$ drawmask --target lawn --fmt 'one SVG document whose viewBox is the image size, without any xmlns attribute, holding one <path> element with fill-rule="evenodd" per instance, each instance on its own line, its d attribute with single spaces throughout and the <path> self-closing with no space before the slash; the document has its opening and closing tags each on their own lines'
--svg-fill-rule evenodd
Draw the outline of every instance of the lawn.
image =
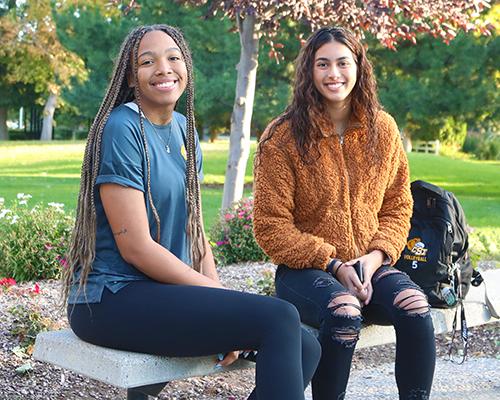
<svg viewBox="0 0 500 400">
<path fill-rule="evenodd" d="M 500 162 L 490 161 L 459 160 L 427 154 L 417 153 L 411 153 L 409 156 L 412 179 L 426 180 L 453 192 L 457 197 L 465 210 L 468 221 L 473 227 L 500 227 Z"/>
<path fill-rule="evenodd" d="M 0 196 L 8 202 L 20 192 L 32 194 L 34 202 L 63 202 L 67 210 L 75 209 L 79 181 L 81 160 L 84 148 L 83 142 L 57 142 L 51 143 L 29 142 L 5 142 L 0 144 Z M 464 208 L 470 225 L 490 233 L 500 234 L 500 162 L 491 162 L 453 159 L 426 154 L 409 154 L 412 179 L 421 179 L 426 180 L 452 191 L 456 194 Z M 227 155 L 228 141 L 221 140 L 214 143 L 203 143 L 204 162 L 203 203 L 206 227 L 210 227 L 216 217 L 221 202 Z M 247 166 L 245 182 L 252 182 L 252 165 L 250 161 Z M 255 143 L 252 143 L 252 157 L 255 150 Z"/>
<path fill-rule="evenodd" d="M 84 148 L 84 142 L 60 141 L 52 143 L 43 143 L 31 141 L 25 142 L 0 142 L 0 197 L 4 198 L 7 203 L 16 197 L 17 192 L 31 194 L 34 202 L 55 202 L 64 203 L 66 210 L 75 210 L 79 187 L 80 171 Z M 221 140 L 214 143 L 201 143 L 204 156 L 204 178 L 202 192 L 203 207 L 205 224 L 208 230 L 217 216 L 222 199 L 222 187 L 224 180 L 227 157 L 228 141 Z M 249 184 L 252 180 L 252 163 L 248 162 L 245 181 Z M 252 159 L 256 146 L 253 142 L 251 155 Z M 247 190 L 245 194 L 249 195 L 251 191 Z"/>
</svg>

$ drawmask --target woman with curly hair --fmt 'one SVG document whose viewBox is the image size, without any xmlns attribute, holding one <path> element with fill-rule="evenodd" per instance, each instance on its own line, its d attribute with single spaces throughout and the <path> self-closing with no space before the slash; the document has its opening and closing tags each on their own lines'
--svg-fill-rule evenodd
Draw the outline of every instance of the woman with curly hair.
<svg viewBox="0 0 500 400">
<path fill-rule="evenodd" d="M 396 378 L 400 399 L 428 399 L 432 383 L 435 360 L 434 332 L 428 303 L 424 294 L 405 274 L 393 268 L 406 242 L 412 209 L 408 164 L 395 120 L 382 109 L 377 99 L 375 79 L 363 45 L 346 28 L 321 28 L 309 38 L 298 56 L 292 101 L 283 114 L 271 123 L 261 139 L 255 162 L 254 229 L 257 242 L 278 266 L 275 279 L 277 296 L 296 305 L 302 321 L 318 328 L 322 352 L 320 363 L 312 381 L 313 399 L 318 400 L 344 399 L 352 357 L 361 327 L 362 318 L 372 322 L 394 325 L 397 337 L 396 354 Z"/>
<path fill-rule="evenodd" d="M 201 153 L 195 130 L 193 68 L 190 51 L 181 33 L 170 26 L 156 25 L 135 28 L 123 42 L 108 89 L 89 133 L 84 158 L 76 221 L 69 253 L 69 267 L 64 274 L 64 292 L 71 329 L 83 340 L 97 345 L 131 351 L 178 357 L 204 356 L 219 354 L 219 360 L 214 359 L 214 372 L 234 362 L 243 348 L 257 350 L 256 387 L 249 399 L 304 399 L 304 388 L 311 379 L 319 359 L 320 348 L 315 338 L 301 329 L 297 310 L 284 300 L 227 290 L 219 282 L 213 257 L 202 226 L 199 178 L 201 174 Z M 186 92 L 186 117 L 173 110 L 183 92 Z"/>
</svg>

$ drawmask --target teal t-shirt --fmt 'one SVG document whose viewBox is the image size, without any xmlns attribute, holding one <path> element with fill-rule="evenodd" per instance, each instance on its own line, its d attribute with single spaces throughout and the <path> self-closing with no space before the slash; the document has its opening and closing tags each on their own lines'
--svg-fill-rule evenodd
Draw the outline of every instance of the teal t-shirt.
<svg viewBox="0 0 500 400">
<path fill-rule="evenodd" d="M 144 146 L 140 131 L 138 108 L 135 103 L 128 103 L 119 106 L 112 111 L 103 132 L 100 155 L 100 167 L 95 189 L 96 223 L 96 256 L 84 290 L 78 290 L 78 278 L 70 290 L 69 304 L 94 303 L 100 302 L 104 287 L 115 293 L 132 281 L 151 279 L 121 257 L 103 207 L 99 192 L 99 185 L 105 183 L 113 183 L 143 191 L 147 212 L 151 236 L 156 240 L 157 226 L 147 198 L 147 164 Z M 187 218 L 187 209 L 185 193 L 185 154 L 186 117 L 174 111 L 172 121 L 166 125 L 153 125 L 144 117 L 144 125 L 150 159 L 150 178 L 152 198 L 160 218 L 160 244 L 187 264 L 191 265 L 189 245 L 186 232 Z M 202 157 L 198 140 L 196 144 L 199 176 L 202 180 Z"/>
</svg>

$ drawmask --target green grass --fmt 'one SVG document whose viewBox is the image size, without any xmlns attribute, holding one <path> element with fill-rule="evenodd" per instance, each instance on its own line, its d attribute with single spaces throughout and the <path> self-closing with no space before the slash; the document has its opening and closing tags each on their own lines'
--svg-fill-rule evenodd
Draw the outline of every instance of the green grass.
<svg viewBox="0 0 500 400">
<path fill-rule="evenodd" d="M 52 143 L 41 143 L 33 140 L 25 142 L 0 142 L 0 196 L 8 202 L 16 197 L 17 193 L 27 193 L 33 196 L 32 201 L 45 203 L 52 202 L 64 203 L 66 210 L 75 210 L 79 187 L 80 171 L 84 148 L 84 142 L 60 141 Z M 202 195 L 205 226 L 208 232 L 216 217 L 222 201 L 222 187 L 224 180 L 227 161 L 227 154 L 228 142 L 223 140 L 212 143 L 201 143 L 204 156 L 204 178 L 203 185 L 210 185 L 202 188 Z M 252 183 L 252 164 L 250 161 L 247 166 L 245 182 Z M 256 145 L 252 142 L 250 159 L 252 160 Z M 251 194 L 247 189 L 245 195 Z"/>
<path fill-rule="evenodd" d="M 79 184 L 81 160 L 84 148 L 84 142 L 57 142 L 51 143 L 29 142 L 2 142 L 0 146 L 0 197 L 4 197 L 7 202 L 12 199 L 20 192 L 32 194 L 34 202 L 63 202 L 68 210 L 75 209 Z M 461 160 L 425 154 L 412 153 L 409 157 L 412 179 L 421 179 L 426 180 L 452 191 L 456 194 L 465 210 L 469 224 L 490 236 L 500 238 L 500 162 Z M 221 202 L 227 157 L 228 142 L 223 140 L 212 143 L 203 143 L 205 184 L 210 186 L 202 188 L 205 225 L 209 229 L 217 215 Z M 247 165 L 245 182 L 252 182 L 252 162 Z M 250 160 L 252 160 L 256 145 L 252 142 L 252 150 Z"/>
<path fill-rule="evenodd" d="M 476 227 L 500 228 L 500 162 L 494 161 L 459 160 L 427 154 L 411 153 L 409 156 L 411 172 L 411 178 L 425 180 L 451 191 L 456 195 L 463 207 L 470 225 Z"/>
</svg>

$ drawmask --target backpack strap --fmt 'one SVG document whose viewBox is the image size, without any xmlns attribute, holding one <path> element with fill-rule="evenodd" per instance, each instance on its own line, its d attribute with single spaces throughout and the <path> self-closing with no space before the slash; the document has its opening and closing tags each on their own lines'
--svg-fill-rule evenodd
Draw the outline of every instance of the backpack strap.
<svg viewBox="0 0 500 400">
<path fill-rule="evenodd" d="M 456 309 L 454 320 L 452 326 L 453 333 L 449 347 L 448 354 L 448 359 L 453 362 L 459 364 L 459 365 L 464 363 L 467 357 L 468 345 L 468 329 L 466 321 L 465 310 L 463 302 L 463 299 L 459 299 Z M 461 323 L 460 328 L 463 350 L 462 358 L 460 362 L 453 361 L 452 354 L 455 348 L 454 344 L 457 330 L 456 331 L 456 327 L 458 319 L 459 312 L 460 310 L 460 321 Z"/>
<path fill-rule="evenodd" d="M 455 348 L 454 346 L 458 316 L 460 311 L 460 328 L 463 350 L 462 360 L 457 364 L 463 364 L 467 357 L 468 343 L 468 329 L 466 319 L 464 303 L 464 299 L 462 295 L 460 281 L 460 268 L 456 269 L 458 276 L 458 281 L 459 283 L 457 288 L 458 296 L 458 301 L 452 327 L 453 332 L 451 341 L 449 346 L 448 357 L 449 361 L 455 362 L 452 358 L 452 353 Z M 499 312 L 496 310 L 487 293 L 487 287 L 486 282 L 484 282 L 485 298 L 485 303 L 492 317 L 496 318 L 500 318 Z M 471 284 L 476 287 L 483 283 L 484 279 L 479 271 L 475 269 L 473 272 Z"/>
<path fill-rule="evenodd" d="M 452 354 L 455 347 L 454 345 L 458 318 L 460 313 L 460 336 L 462 340 L 462 345 L 463 349 L 462 360 L 457 364 L 462 364 L 466 361 L 468 346 L 468 329 L 466 321 L 464 302 L 464 299 L 462 291 L 461 278 L 461 271 L 458 264 L 456 264 L 453 272 L 455 276 L 452 279 L 452 284 L 456 281 L 456 287 L 454 288 L 457 294 L 458 300 L 455 312 L 454 320 L 452 326 L 452 336 L 449 347 L 448 355 L 449 361 L 455 362 L 452 358 Z"/>
</svg>

